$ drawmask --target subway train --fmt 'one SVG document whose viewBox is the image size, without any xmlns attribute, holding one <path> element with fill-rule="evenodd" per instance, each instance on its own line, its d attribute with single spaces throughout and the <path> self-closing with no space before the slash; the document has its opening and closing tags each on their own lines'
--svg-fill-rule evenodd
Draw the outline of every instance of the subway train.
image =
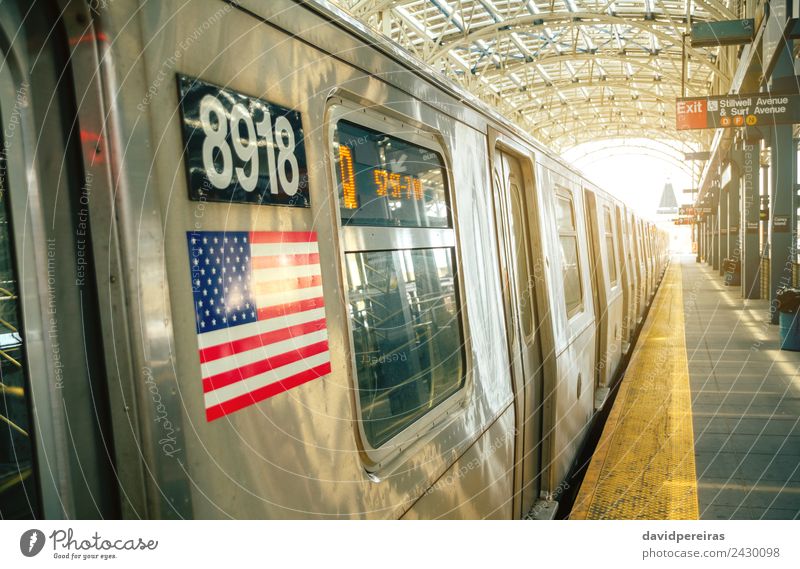
<svg viewBox="0 0 800 569">
<path fill-rule="evenodd" d="M 2 155 L 0 161 L 1 364 L 0 517 L 5 518 L 552 518 L 593 421 L 605 404 L 667 263 L 667 236 L 535 140 L 448 80 L 326 2 L 193 0 L 187 3 L 137 0 L 9 1 L 0 4 Z"/>
</svg>

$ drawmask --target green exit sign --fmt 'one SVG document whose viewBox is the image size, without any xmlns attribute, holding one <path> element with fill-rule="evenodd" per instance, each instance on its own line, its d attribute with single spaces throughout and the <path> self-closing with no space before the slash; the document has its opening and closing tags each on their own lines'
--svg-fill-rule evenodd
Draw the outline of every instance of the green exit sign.
<svg viewBox="0 0 800 569">
<path fill-rule="evenodd" d="M 755 32 L 754 19 L 742 19 L 740 20 L 733 20 L 693 23 L 691 31 L 691 43 L 692 47 L 710 47 L 743 44 L 752 42 Z"/>
</svg>

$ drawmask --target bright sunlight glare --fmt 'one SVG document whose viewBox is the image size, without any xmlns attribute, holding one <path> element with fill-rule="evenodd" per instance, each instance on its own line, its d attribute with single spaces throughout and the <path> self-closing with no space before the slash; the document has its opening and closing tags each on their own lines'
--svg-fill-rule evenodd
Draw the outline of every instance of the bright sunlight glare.
<svg viewBox="0 0 800 569">
<path fill-rule="evenodd" d="M 691 225 L 674 225 L 674 221 L 678 214 L 658 214 L 657 210 L 666 184 L 671 183 L 678 205 L 689 205 L 693 202 L 691 193 L 683 193 L 697 184 L 693 177 L 699 175 L 700 168 L 698 164 L 685 161 L 682 152 L 648 140 L 629 139 L 622 141 L 590 143 L 579 145 L 564 152 L 564 158 L 574 164 L 591 180 L 646 218 L 656 222 L 660 227 L 669 231 L 672 253 L 692 252 Z"/>
</svg>

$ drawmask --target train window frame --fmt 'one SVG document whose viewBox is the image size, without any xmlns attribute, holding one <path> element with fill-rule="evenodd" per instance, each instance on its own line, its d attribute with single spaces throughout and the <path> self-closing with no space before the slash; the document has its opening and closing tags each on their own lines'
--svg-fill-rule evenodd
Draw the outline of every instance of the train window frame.
<svg viewBox="0 0 800 569">
<path fill-rule="evenodd" d="M 568 320 L 575 318 L 585 311 L 585 289 L 583 279 L 583 270 L 581 260 L 581 250 L 578 226 L 579 225 L 575 198 L 573 192 L 561 186 L 557 186 L 554 196 L 556 201 L 556 207 L 558 200 L 564 199 L 568 202 L 571 214 L 572 224 L 571 229 L 564 231 L 558 224 L 558 216 L 555 211 L 553 219 L 556 225 L 556 233 L 558 238 L 560 263 L 562 278 L 562 286 L 565 287 L 564 274 L 564 259 L 560 250 L 561 236 L 575 237 L 577 279 L 579 290 L 580 302 L 570 309 L 565 299 L 565 308 Z"/>
<path fill-rule="evenodd" d="M 61 440 L 58 433 L 63 417 L 62 392 L 51 387 L 58 383 L 51 363 L 53 354 L 47 319 L 38 291 L 46 291 L 47 283 L 46 261 L 38 262 L 33 248 L 47 243 L 45 228 L 37 221 L 36 210 L 41 201 L 41 181 L 29 172 L 39 172 L 35 157 L 26 145 L 27 135 L 36 132 L 31 106 L 26 105 L 18 109 L 16 137 L 0 134 L 0 142 L 4 151 L 3 162 L 6 206 L 11 263 L 16 275 L 19 327 L 23 340 L 21 369 L 24 376 L 23 389 L 27 400 L 32 466 L 32 471 L 28 478 L 35 494 L 27 497 L 33 518 L 64 516 L 64 501 L 57 491 L 57 483 L 65 481 L 70 468 L 57 460 L 48 462 L 47 457 L 59 457 Z M 7 65 L 0 69 L 0 100 L 13 101 L 23 87 L 23 77 L 17 77 Z M 27 61 L 26 56 L 13 45 L 0 51 L 9 60 Z M 0 119 L 4 125 L 9 124 L 13 107 L 0 103 Z M 0 35 L 12 29 L 13 20 L 7 22 L 0 19 Z M 43 465 L 47 465 L 47 478 L 44 482 Z M 21 267 L 23 262 L 30 263 L 27 270 Z"/>
<path fill-rule="evenodd" d="M 24 271 L 20 271 L 19 256 L 24 247 L 17 243 L 18 236 L 25 233 L 19 229 L 16 222 L 17 212 L 11 202 L 17 199 L 17 192 L 9 172 L 5 151 L 0 157 L 0 230 L 3 236 L 0 245 L 0 274 L 5 272 L 7 279 L 0 288 L 0 300 L 4 300 L 0 328 L 2 334 L 0 366 L 0 384 L 6 392 L 0 405 L 0 433 L 4 437 L 8 433 L 9 461 L 5 466 L 11 467 L 8 473 L 16 472 L 16 476 L 8 476 L 9 484 L 0 491 L 0 511 L 5 519 L 33 519 L 42 515 L 44 506 L 41 485 L 42 466 L 37 446 L 39 434 L 38 416 L 34 413 L 34 381 L 29 364 L 28 343 L 28 324 L 24 312 L 27 291 L 24 287 Z M 30 513 L 31 517 L 16 517 L 5 508 L 5 492 L 13 490 L 19 484 L 28 506 L 24 514 Z M 11 145 L 4 133 L 0 132 L 0 147 L 6 149 Z M 5 118 L 4 109 L 0 106 L 0 117 Z M 8 373 L 6 368 L 10 363 L 12 373 Z"/>
<path fill-rule="evenodd" d="M 465 306 L 462 254 L 458 237 L 454 182 L 449 149 L 437 132 L 424 129 L 373 107 L 368 108 L 339 97 L 329 99 L 324 132 L 326 158 L 333 197 L 332 203 L 341 290 L 340 297 L 346 312 L 350 305 L 349 284 L 347 272 L 347 255 L 355 253 L 449 248 L 452 255 L 454 291 L 458 310 L 457 314 L 461 332 L 461 374 L 459 387 L 451 394 L 375 448 L 371 444 L 364 426 L 352 318 L 346 317 L 345 327 L 348 368 L 347 372 L 352 390 L 359 444 L 365 469 L 374 480 L 407 457 L 414 442 L 445 429 L 457 412 L 465 407 L 474 388 L 472 379 L 473 365 L 471 358 L 469 321 Z M 448 228 L 422 227 L 409 227 L 343 224 L 341 210 L 342 206 L 337 171 L 339 163 L 334 152 L 334 138 L 339 120 L 378 131 L 399 130 L 402 134 L 393 136 L 436 152 L 441 158 L 444 172 L 445 194 L 450 214 Z"/>
</svg>

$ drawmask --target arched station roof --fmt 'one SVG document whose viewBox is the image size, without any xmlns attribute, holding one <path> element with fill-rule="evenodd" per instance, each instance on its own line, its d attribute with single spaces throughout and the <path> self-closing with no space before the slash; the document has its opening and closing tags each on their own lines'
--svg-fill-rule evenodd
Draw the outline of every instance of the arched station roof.
<svg viewBox="0 0 800 569">
<path fill-rule="evenodd" d="M 685 35 L 696 22 L 739 18 L 742 2 L 733 0 L 335 0 L 338 5 L 369 26 L 396 42 L 421 60 L 455 80 L 557 152 L 602 139 L 656 139 L 687 152 L 708 148 L 713 132 L 675 130 L 675 98 L 681 96 L 684 58 L 686 54 L 685 91 L 687 96 L 726 92 L 735 64 L 735 48 L 695 48 Z"/>
</svg>

